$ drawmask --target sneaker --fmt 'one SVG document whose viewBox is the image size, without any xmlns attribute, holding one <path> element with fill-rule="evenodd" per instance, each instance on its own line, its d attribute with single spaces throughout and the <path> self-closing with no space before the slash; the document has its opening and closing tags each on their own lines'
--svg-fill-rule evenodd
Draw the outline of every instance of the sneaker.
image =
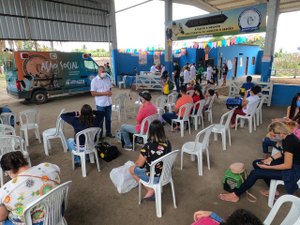
<svg viewBox="0 0 300 225">
<path fill-rule="evenodd" d="M 125 145 L 124 148 L 124 150 L 131 151 L 134 149 L 132 148 L 134 147 Z"/>
</svg>

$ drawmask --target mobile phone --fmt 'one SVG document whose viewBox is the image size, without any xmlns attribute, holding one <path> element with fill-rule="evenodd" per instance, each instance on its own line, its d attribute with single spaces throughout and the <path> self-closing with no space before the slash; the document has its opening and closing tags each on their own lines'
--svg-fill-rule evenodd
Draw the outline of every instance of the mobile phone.
<svg viewBox="0 0 300 225">
<path fill-rule="evenodd" d="M 266 164 L 264 162 L 260 161 L 261 162 L 257 162 L 257 164 L 264 165 Z"/>
</svg>

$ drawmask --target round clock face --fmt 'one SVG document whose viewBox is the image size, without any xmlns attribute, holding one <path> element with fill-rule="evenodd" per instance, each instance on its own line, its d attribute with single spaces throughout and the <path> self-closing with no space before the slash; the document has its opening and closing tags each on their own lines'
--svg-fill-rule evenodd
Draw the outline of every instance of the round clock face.
<svg viewBox="0 0 300 225">
<path fill-rule="evenodd" d="M 255 9 L 247 9 L 241 13 L 238 19 L 238 23 L 241 30 L 244 31 L 253 31 L 259 29 L 259 26 L 261 22 L 261 16 L 260 12 Z"/>
</svg>

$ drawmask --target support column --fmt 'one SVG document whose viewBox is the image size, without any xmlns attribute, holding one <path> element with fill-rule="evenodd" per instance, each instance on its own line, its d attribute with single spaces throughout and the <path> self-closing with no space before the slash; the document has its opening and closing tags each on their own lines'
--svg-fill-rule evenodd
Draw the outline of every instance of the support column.
<svg viewBox="0 0 300 225">
<path fill-rule="evenodd" d="M 271 74 L 273 59 L 275 44 L 277 30 L 277 26 L 279 13 L 279 6 L 280 0 L 269 0 L 267 4 L 267 12 L 268 18 L 267 23 L 266 34 L 264 52 L 262 59 L 261 77 L 261 81 L 266 82 L 268 81 L 271 75 Z"/>
<path fill-rule="evenodd" d="M 168 72 L 170 77 L 172 77 L 173 66 L 172 57 L 172 41 L 167 39 L 166 35 L 167 25 L 172 23 L 172 0 L 165 0 L 165 67 Z"/>
<path fill-rule="evenodd" d="M 112 56 L 112 74 L 116 85 L 118 85 L 117 80 L 118 71 L 117 64 L 117 55 L 118 51 L 117 46 L 117 38 L 116 25 L 115 6 L 115 0 L 110 0 L 110 8 L 111 8 L 109 17 L 110 22 L 110 26 L 109 28 L 110 32 L 109 32 L 111 44 L 110 45 L 110 49 Z"/>
</svg>

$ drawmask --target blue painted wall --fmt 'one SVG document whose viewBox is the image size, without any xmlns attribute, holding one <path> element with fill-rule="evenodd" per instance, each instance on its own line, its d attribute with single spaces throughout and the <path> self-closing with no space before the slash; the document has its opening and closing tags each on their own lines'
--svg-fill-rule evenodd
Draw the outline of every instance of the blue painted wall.
<svg viewBox="0 0 300 225">
<path fill-rule="evenodd" d="M 237 68 L 237 77 L 241 77 L 245 75 L 246 58 L 248 57 L 248 70 L 247 75 L 252 75 L 256 73 L 257 60 L 260 49 L 258 46 L 232 46 L 228 47 L 224 47 L 216 48 L 211 49 L 210 53 L 209 54 L 209 58 L 213 58 L 214 60 L 214 64 L 220 65 L 219 64 L 218 59 L 222 56 L 223 62 L 227 62 L 227 60 L 231 60 L 233 64 L 233 62 L 235 57 L 239 58 L 238 59 Z M 234 69 L 233 68 L 228 71 L 227 79 L 231 79 L 233 76 Z M 255 57 L 255 61 L 254 65 L 252 65 L 252 57 Z M 240 61 L 242 57 L 242 65 L 241 67 Z"/>
<path fill-rule="evenodd" d="M 272 101 L 271 104 L 277 106 L 289 106 L 291 102 L 293 97 L 298 93 L 300 92 L 300 86 L 298 85 L 278 84 L 274 84 L 273 89 Z"/>
<path fill-rule="evenodd" d="M 254 74 L 258 71 L 260 71 L 261 63 L 261 54 L 259 46 L 231 46 L 229 47 L 212 48 L 209 54 L 209 58 L 213 59 L 215 65 L 219 65 L 219 57 L 222 57 L 224 62 L 228 60 L 232 60 L 233 62 L 234 57 L 238 57 L 237 77 L 244 76 L 245 65 L 246 61 L 246 57 L 249 57 L 248 70 L 248 75 Z M 139 57 L 125 53 L 120 53 L 116 51 L 114 52 L 115 66 L 115 80 L 119 82 L 121 74 L 126 74 L 131 76 L 135 76 L 136 72 L 134 71 L 134 67 L 137 67 L 137 72 L 144 71 L 149 71 L 154 61 L 153 54 L 147 54 L 147 65 L 139 65 L 138 61 Z M 203 61 L 205 58 L 205 54 L 203 49 L 199 49 L 188 48 L 186 51 L 186 55 L 183 55 L 179 58 L 173 58 L 178 62 L 181 67 L 185 66 L 187 62 L 190 63 L 196 63 L 196 67 L 198 70 L 198 64 L 201 58 Z M 233 75 L 233 68 L 228 73 L 227 79 L 231 79 Z M 164 53 L 160 57 L 161 63 L 164 64 Z M 252 57 L 255 57 L 255 63 L 256 64 L 252 65 Z M 240 67 L 240 60 L 241 56 L 243 59 L 243 63 Z"/>
</svg>

